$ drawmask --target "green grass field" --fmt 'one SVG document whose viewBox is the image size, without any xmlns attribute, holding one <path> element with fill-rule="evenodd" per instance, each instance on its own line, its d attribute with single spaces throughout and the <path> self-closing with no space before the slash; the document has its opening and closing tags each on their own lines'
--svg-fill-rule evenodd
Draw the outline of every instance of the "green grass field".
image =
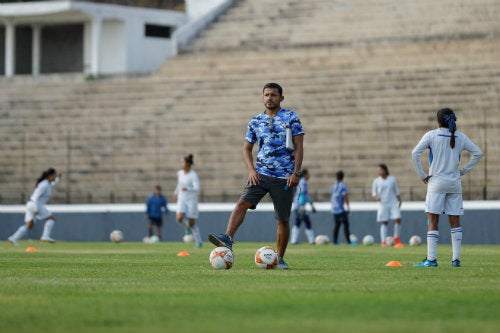
<svg viewBox="0 0 500 333">
<path fill-rule="evenodd" d="M 451 245 L 439 246 L 439 268 L 415 268 L 411 266 L 425 257 L 425 246 L 396 248 L 302 245 L 290 246 L 286 258 L 292 269 L 288 271 L 260 270 L 253 264 L 253 254 L 263 243 L 240 243 L 235 245 L 235 266 L 229 271 L 213 271 L 207 259 L 213 247 L 207 243 L 203 249 L 194 250 L 190 245 L 178 243 L 145 244 L 139 243 L 65 243 L 49 244 L 22 242 L 18 248 L 6 243 L 0 245 L 0 332 L 208 332 L 426 332 L 500 332 L 500 246 L 463 246 L 462 268 L 450 268 Z M 404 267 L 384 267 L 389 260 L 399 260 Z M 190 250 L 190 257 L 177 257 L 176 253 L 182 250 Z M 36 246 L 37 253 L 25 253 L 26 246 Z"/>
</svg>

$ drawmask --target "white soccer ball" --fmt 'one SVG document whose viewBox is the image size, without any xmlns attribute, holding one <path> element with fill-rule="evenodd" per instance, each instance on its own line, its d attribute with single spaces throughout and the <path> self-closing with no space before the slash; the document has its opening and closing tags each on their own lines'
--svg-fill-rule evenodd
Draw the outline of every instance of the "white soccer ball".
<svg viewBox="0 0 500 333">
<path fill-rule="evenodd" d="M 210 253 L 209 260 L 211 264 L 214 269 L 230 269 L 234 263 L 234 259 L 232 251 L 229 248 L 225 247 L 217 247 Z"/>
<path fill-rule="evenodd" d="M 330 241 L 329 237 L 325 235 L 318 235 L 315 239 L 315 244 L 318 245 L 325 245 L 329 243 Z"/>
<path fill-rule="evenodd" d="M 413 235 L 410 239 L 409 241 L 409 245 L 413 246 L 417 246 L 421 245 L 422 241 L 421 237 L 417 235 Z"/>
<path fill-rule="evenodd" d="M 150 243 L 150 238 L 146 236 L 145 237 L 144 236 L 142 240 L 143 242 L 144 243 Z"/>
<path fill-rule="evenodd" d="M 275 268 L 278 263 L 278 255 L 274 249 L 272 247 L 268 246 L 264 246 L 264 247 L 259 248 L 255 254 L 255 258 L 254 259 L 256 266 L 262 269 L 271 269 Z"/>
<path fill-rule="evenodd" d="M 113 230 L 110 234 L 110 239 L 112 242 L 119 243 L 123 241 L 124 240 L 124 236 L 122 231 L 118 230 Z"/>
<path fill-rule="evenodd" d="M 357 243 L 358 241 L 358 237 L 354 234 L 350 234 L 350 237 L 349 238 L 351 243 Z"/>
<path fill-rule="evenodd" d="M 160 242 L 160 240 L 159 236 L 155 235 L 151 236 L 149 239 L 149 243 L 156 243 Z"/>
<path fill-rule="evenodd" d="M 368 235 L 364 236 L 364 237 L 362 241 L 363 245 L 368 246 L 370 246 L 374 244 L 375 240 L 373 236 L 371 235 Z"/>
<path fill-rule="evenodd" d="M 386 246 L 393 246 L 394 244 L 394 242 L 393 237 L 389 236 L 387 236 L 385 240 Z"/>
<path fill-rule="evenodd" d="M 194 238 L 192 234 L 185 234 L 183 237 L 183 242 L 185 243 L 189 243 L 194 242 Z"/>
</svg>

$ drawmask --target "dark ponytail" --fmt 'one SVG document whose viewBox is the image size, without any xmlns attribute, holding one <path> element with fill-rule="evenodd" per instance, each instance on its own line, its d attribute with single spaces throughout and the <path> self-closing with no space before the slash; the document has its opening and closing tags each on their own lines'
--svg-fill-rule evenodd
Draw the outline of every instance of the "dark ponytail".
<svg viewBox="0 0 500 333">
<path fill-rule="evenodd" d="M 447 128 L 451 132 L 450 147 L 453 149 L 455 146 L 455 133 L 457 129 L 456 123 L 455 123 L 457 119 L 455 114 L 452 109 L 448 108 L 440 109 L 437 113 L 437 119 L 440 126 L 440 127 Z"/>
<path fill-rule="evenodd" d="M 193 156 L 194 155 L 190 154 L 186 156 L 185 155 L 184 159 L 186 163 L 190 165 L 190 166 L 194 164 L 193 157 Z"/>
<path fill-rule="evenodd" d="M 389 172 L 389 170 L 386 164 L 382 163 L 377 166 L 382 169 L 383 169 L 386 174 L 387 175 L 391 174 Z"/>
<path fill-rule="evenodd" d="M 46 179 L 51 175 L 55 174 L 56 172 L 57 171 L 53 168 L 48 168 L 50 169 L 45 170 L 37 180 L 36 185 L 36 186 L 41 182 Z"/>
</svg>

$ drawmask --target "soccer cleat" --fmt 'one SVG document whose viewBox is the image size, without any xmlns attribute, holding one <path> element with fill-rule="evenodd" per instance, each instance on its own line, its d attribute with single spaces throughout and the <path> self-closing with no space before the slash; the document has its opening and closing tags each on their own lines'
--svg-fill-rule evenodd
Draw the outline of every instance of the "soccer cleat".
<svg viewBox="0 0 500 333">
<path fill-rule="evenodd" d="M 414 263 L 413 267 L 437 267 L 438 265 L 437 260 L 428 260 L 426 257 L 421 263 L 415 264 Z"/>
<path fill-rule="evenodd" d="M 381 243 L 381 247 L 386 247 L 387 245 L 385 241 L 382 241 Z"/>
<path fill-rule="evenodd" d="M 288 264 L 286 263 L 282 257 L 278 257 L 278 266 L 277 264 L 276 269 L 283 270 L 288 270 L 289 268 Z"/>
<path fill-rule="evenodd" d="M 49 237 L 42 237 L 41 240 L 43 242 L 51 243 L 55 243 L 56 241 L 53 239 Z"/>
<path fill-rule="evenodd" d="M 226 247 L 232 250 L 232 246 L 234 243 L 231 238 L 228 234 L 220 234 L 216 235 L 214 234 L 209 234 L 209 241 L 213 244 L 218 247 Z"/>
<path fill-rule="evenodd" d="M 456 259 L 457 260 L 453 260 L 451 265 L 453 266 L 451 267 L 461 267 L 461 263 L 460 260 Z"/>
<path fill-rule="evenodd" d="M 358 243 L 356 242 L 350 242 L 349 245 L 353 247 L 359 246 L 358 245 Z"/>
<path fill-rule="evenodd" d="M 394 244 L 401 244 L 401 241 L 399 237 L 393 237 L 393 240 Z"/>
<path fill-rule="evenodd" d="M 9 237 L 7 241 L 15 246 L 17 246 L 20 244 L 16 241 L 18 240 L 16 240 L 11 237 Z"/>
<path fill-rule="evenodd" d="M 199 242 L 200 243 L 196 243 L 195 247 L 198 248 L 202 248 L 203 243 Z"/>
</svg>

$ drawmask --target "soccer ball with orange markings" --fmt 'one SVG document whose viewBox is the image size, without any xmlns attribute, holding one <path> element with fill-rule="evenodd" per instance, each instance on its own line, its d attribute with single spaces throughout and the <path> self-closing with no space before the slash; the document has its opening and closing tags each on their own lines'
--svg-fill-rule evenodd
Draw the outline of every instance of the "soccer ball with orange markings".
<svg viewBox="0 0 500 333">
<path fill-rule="evenodd" d="M 275 268 L 278 263 L 278 255 L 274 249 L 269 246 L 265 246 L 258 249 L 255 255 L 255 262 L 256 266 L 262 269 L 271 269 Z"/>
<path fill-rule="evenodd" d="M 234 262 L 234 257 L 232 252 L 229 248 L 225 247 L 217 247 L 210 253 L 209 260 L 211 264 L 214 269 L 230 269 L 232 266 Z"/>
</svg>

